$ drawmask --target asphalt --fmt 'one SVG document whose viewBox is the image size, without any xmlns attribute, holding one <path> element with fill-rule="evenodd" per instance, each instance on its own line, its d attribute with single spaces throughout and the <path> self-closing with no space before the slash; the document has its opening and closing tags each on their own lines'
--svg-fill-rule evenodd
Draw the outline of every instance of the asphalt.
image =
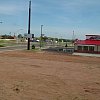
<svg viewBox="0 0 100 100">
<path fill-rule="evenodd" d="M 27 49 L 27 46 L 25 45 L 18 45 L 14 46 L 10 46 L 4 47 L 0 47 L 0 52 L 8 51 L 19 50 Z"/>
<path fill-rule="evenodd" d="M 73 53 L 73 55 L 85 56 L 94 57 L 100 57 L 100 54 L 96 54 L 84 53 Z"/>
<path fill-rule="evenodd" d="M 16 50 L 20 50 L 27 49 L 27 45 L 19 45 L 15 46 L 3 47 L 0 48 L 0 52 L 9 51 Z M 100 57 L 100 54 L 96 54 L 84 53 L 78 53 L 74 52 L 72 55 L 87 56 L 92 57 Z M 53 49 L 49 49 L 51 48 L 47 49 L 47 51 L 58 51 L 56 49 L 58 48 Z"/>
</svg>

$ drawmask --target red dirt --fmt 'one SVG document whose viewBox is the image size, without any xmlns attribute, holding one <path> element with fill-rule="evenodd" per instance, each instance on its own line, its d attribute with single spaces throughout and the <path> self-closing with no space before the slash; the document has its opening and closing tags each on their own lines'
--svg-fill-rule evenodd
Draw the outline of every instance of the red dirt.
<svg viewBox="0 0 100 100">
<path fill-rule="evenodd" d="M 100 58 L 92 57 L 73 56 L 71 55 L 54 53 L 42 52 L 21 51 L 20 51 L 11 51 L 7 52 L 4 52 L 0 53 L 0 100 L 100 100 Z"/>
</svg>

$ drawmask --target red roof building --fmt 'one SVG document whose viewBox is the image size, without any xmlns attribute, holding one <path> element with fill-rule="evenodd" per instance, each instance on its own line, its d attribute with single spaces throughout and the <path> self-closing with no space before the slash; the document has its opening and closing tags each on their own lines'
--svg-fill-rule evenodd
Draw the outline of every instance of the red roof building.
<svg viewBox="0 0 100 100">
<path fill-rule="evenodd" d="M 75 43 L 75 51 L 78 52 L 92 53 L 100 53 L 100 35 L 86 35 L 86 40 L 76 40 Z"/>
</svg>

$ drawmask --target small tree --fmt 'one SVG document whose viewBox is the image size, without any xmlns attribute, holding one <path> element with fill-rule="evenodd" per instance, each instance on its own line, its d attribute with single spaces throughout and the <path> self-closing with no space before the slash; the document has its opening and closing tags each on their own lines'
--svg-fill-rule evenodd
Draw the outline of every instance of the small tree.
<svg viewBox="0 0 100 100">
<path fill-rule="evenodd" d="M 66 42 L 65 48 L 66 47 L 68 46 Z"/>
<path fill-rule="evenodd" d="M 18 38 L 22 38 L 23 37 L 21 33 L 20 35 L 19 33 Z"/>
</svg>

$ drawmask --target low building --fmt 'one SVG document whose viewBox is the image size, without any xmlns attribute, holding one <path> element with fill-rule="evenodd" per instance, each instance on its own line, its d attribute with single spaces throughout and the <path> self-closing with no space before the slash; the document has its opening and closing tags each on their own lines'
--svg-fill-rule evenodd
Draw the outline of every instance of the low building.
<svg viewBox="0 0 100 100">
<path fill-rule="evenodd" d="M 75 44 L 74 48 L 75 52 L 88 53 L 99 53 L 100 55 L 100 35 L 86 35 L 86 40 L 76 40 L 74 46 Z"/>
</svg>

